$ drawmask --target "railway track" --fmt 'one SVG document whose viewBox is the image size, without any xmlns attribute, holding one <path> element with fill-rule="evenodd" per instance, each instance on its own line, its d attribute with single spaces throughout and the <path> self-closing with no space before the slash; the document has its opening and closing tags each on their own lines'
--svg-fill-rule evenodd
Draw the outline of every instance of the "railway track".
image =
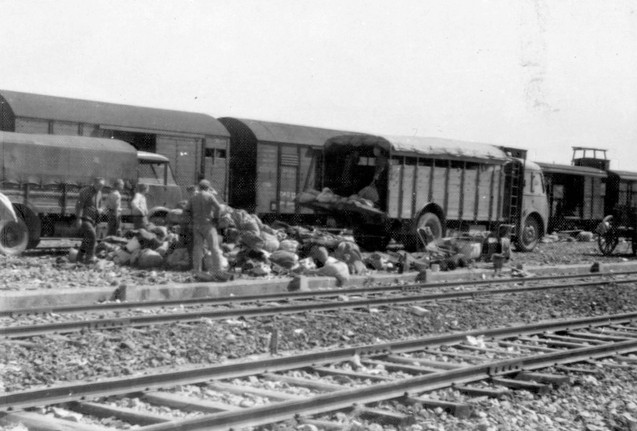
<svg viewBox="0 0 637 431">
<path fill-rule="evenodd" d="M 430 408 L 442 408 L 456 415 L 468 415 L 472 407 L 472 396 L 502 396 L 506 391 L 522 389 L 542 394 L 548 393 L 551 385 L 565 384 L 571 372 L 588 372 L 581 365 L 637 366 L 637 313 L 621 314 L 537 323 L 531 325 L 439 335 L 423 338 L 286 355 L 267 355 L 204 367 L 148 371 L 123 378 L 71 383 L 2 394 L 0 398 L 0 411 L 5 412 L 2 421 L 8 423 L 38 424 L 48 419 L 41 414 L 56 409 L 67 412 L 69 419 L 79 414 L 83 420 L 72 429 L 101 429 L 99 420 L 109 416 L 145 431 L 174 430 L 216 430 L 243 427 L 261 427 L 283 421 L 312 425 L 326 429 L 343 429 L 344 425 L 336 412 L 345 412 L 350 416 L 403 424 L 415 420 L 402 406 L 418 405 Z M 466 395 L 465 401 L 460 402 L 431 397 L 430 392 L 450 388 Z M 69 421 L 58 419 L 52 426 L 64 426 Z"/>
<path fill-rule="evenodd" d="M 445 300 L 475 298 L 506 294 L 510 295 L 514 294 L 596 286 L 633 284 L 637 283 L 637 278 L 618 278 L 618 276 L 635 274 L 634 273 L 613 274 L 611 278 L 565 283 L 564 280 L 583 276 L 561 276 L 561 283 L 531 285 L 531 280 L 524 279 L 522 285 L 509 286 L 502 279 L 497 283 L 504 283 L 503 287 L 461 290 L 450 289 L 467 283 L 458 283 L 438 284 L 434 287 L 447 289 L 438 293 L 420 293 L 423 288 L 432 288 L 432 285 L 387 286 L 369 288 L 259 295 L 248 297 L 205 298 L 198 300 L 187 300 L 186 304 L 207 305 L 215 307 L 202 309 L 199 306 L 185 312 L 180 308 L 164 310 L 152 315 L 132 313 L 125 316 L 108 317 L 103 313 L 98 319 L 81 314 L 79 319 L 73 319 L 74 315 L 67 317 L 68 320 L 41 324 L 16 324 L 10 321 L 0 329 L 0 338 L 22 338 L 48 334 L 76 332 L 86 330 L 103 330 L 130 327 L 137 327 L 176 322 L 190 322 L 206 319 L 214 320 L 272 316 L 310 312 L 326 312 L 345 309 L 368 309 L 377 307 L 414 304 Z M 63 307 L 60 313 L 110 311 L 118 312 L 123 304 L 107 304 L 102 308 L 96 305 L 85 307 Z M 536 277 L 533 282 L 545 282 L 551 277 Z M 21 317 L 22 313 L 8 312 L 7 317 Z M 488 285 L 492 283 L 482 280 L 471 284 Z M 508 282 L 520 283 L 521 279 L 507 279 Z M 164 302 L 153 302 L 154 307 L 160 304 L 164 306 Z M 180 302 L 170 301 L 171 306 Z M 53 309 L 49 309 L 50 313 L 57 314 Z M 284 306 L 279 301 L 288 301 Z"/>
</svg>

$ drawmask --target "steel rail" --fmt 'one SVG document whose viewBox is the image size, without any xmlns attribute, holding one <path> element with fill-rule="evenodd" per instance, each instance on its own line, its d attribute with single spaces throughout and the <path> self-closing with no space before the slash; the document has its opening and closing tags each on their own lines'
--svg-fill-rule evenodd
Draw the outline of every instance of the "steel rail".
<svg viewBox="0 0 637 431">
<path fill-rule="evenodd" d="M 33 407 L 89 398 L 116 395 L 153 389 L 172 385 L 196 383 L 212 379 L 225 379 L 242 377 L 262 373 L 279 371 L 338 362 L 350 359 L 354 355 L 376 356 L 393 353 L 404 353 L 442 345 L 462 342 L 469 336 L 483 336 L 488 339 L 499 339 L 536 334 L 548 331 L 563 331 L 614 324 L 636 323 L 637 319 L 637 312 L 614 315 L 608 315 L 568 320 L 555 320 L 520 326 L 475 330 L 459 333 L 437 335 L 428 337 L 369 345 L 365 345 L 279 357 L 268 357 L 208 366 L 178 370 L 163 370 L 154 374 L 144 374 L 121 378 L 112 378 L 89 382 L 73 383 L 0 394 L 0 411 L 10 411 L 15 409 Z"/>
<path fill-rule="evenodd" d="M 263 317 L 272 315 L 293 314 L 314 311 L 331 311 L 341 309 L 363 308 L 377 306 L 415 303 L 428 301 L 467 298 L 473 298 L 484 296 L 508 294 L 603 285 L 610 284 L 624 284 L 637 283 L 637 279 L 626 279 L 622 280 L 602 280 L 569 284 L 561 284 L 461 291 L 431 294 L 388 297 L 336 302 L 328 302 L 299 304 L 280 306 L 270 306 L 215 310 L 201 310 L 179 313 L 166 313 L 162 314 L 73 321 L 34 325 L 8 326 L 0 329 L 0 337 L 7 338 L 21 338 L 56 333 L 68 333 L 94 329 L 104 330 L 176 322 L 186 322 L 207 319 L 215 320 L 233 318 Z"/>
<path fill-rule="evenodd" d="M 494 376 L 510 374 L 515 372 L 539 369 L 559 364 L 563 364 L 627 353 L 637 350 L 637 339 L 627 341 L 610 343 L 597 346 L 580 348 L 519 358 L 498 361 L 416 376 L 386 383 L 380 383 L 365 387 L 338 391 L 299 400 L 279 402 L 256 408 L 207 415 L 185 420 L 177 420 L 141 428 L 144 431 L 162 431 L 177 430 L 184 431 L 228 429 L 230 427 L 264 425 L 291 418 L 301 413 L 305 415 L 317 414 L 347 408 L 357 404 L 365 404 L 407 396 L 411 392 L 425 392 L 450 387 L 455 384 L 463 384 L 486 379 Z"/>
<path fill-rule="evenodd" d="M 65 306 L 12 309 L 0 310 L 0 317 L 12 317 L 16 316 L 53 313 L 58 314 L 97 311 L 110 311 L 131 309 L 165 307 L 185 305 L 218 305 L 243 302 L 262 302 L 284 300 L 294 300 L 343 295 L 358 295 L 391 292 L 417 291 L 422 289 L 449 288 L 463 286 L 469 284 L 476 286 L 525 282 L 538 282 L 550 280 L 561 280 L 577 278 L 601 277 L 611 277 L 637 274 L 636 270 L 610 273 L 568 274 L 558 275 L 529 277 L 521 278 L 517 277 L 492 279 L 429 283 L 414 283 L 403 285 L 389 285 L 383 286 L 313 290 L 308 292 L 293 292 L 258 294 L 236 296 L 192 298 L 184 299 L 144 301 Z"/>
</svg>

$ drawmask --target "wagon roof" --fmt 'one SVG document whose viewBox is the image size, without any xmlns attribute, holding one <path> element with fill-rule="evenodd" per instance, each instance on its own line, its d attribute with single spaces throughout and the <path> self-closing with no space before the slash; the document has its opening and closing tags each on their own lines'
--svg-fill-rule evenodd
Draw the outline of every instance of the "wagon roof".
<svg viewBox="0 0 637 431">
<path fill-rule="evenodd" d="M 630 181 L 637 181 L 637 172 L 627 171 L 611 170 L 613 171 L 608 171 L 618 176 L 622 179 Z"/>
<path fill-rule="evenodd" d="M 543 162 L 536 162 L 541 168 L 544 172 L 549 173 L 567 174 L 574 175 L 582 175 L 594 177 L 598 177 L 603 178 L 608 176 L 606 171 L 590 167 L 582 166 L 576 166 L 570 165 L 549 163 Z"/>
<path fill-rule="evenodd" d="M 265 142 L 304 145 L 322 147 L 328 139 L 337 136 L 347 134 L 356 134 L 353 132 L 290 124 L 248 119 L 229 117 L 223 117 L 218 119 L 224 124 L 230 121 L 241 124 L 252 132 L 258 141 Z"/>
<path fill-rule="evenodd" d="M 387 150 L 398 153 L 406 153 L 418 155 L 445 157 L 463 159 L 497 160 L 502 161 L 510 159 L 502 149 L 496 146 L 489 144 L 432 137 L 394 136 L 352 135 L 334 137 L 327 142 L 326 147 L 334 145 L 373 146 L 377 145 Z"/>
<path fill-rule="evenodd" d="M 118 127 L 125 128 L 130 131 L 155 132 L 176 132 L 182 134 L 208 135 L 229 137 L 228 132 L 219 121 L 207 114 L 152 108 L 93 101 L 27 93 L 4 90 L 0 90 L 0 104 L 3 98 L 16 116 L 48 120 L 53 120 L 93 124 L 97 124 L 105 128 L 112 127 Z"/>
</svg>

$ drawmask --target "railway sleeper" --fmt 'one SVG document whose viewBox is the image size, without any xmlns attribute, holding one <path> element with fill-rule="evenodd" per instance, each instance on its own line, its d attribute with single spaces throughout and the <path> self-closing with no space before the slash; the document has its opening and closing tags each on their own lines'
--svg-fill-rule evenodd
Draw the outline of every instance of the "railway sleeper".
<svg viewBox="0 0 637 431">
<path fill-rule="evenodd" d="M 457 385 L 453 387 L 458 391 L 466 395 L 476 397 L 486 397 L 500 399 L 504 398 L 512 393 L 509 389 L 493 388 L 489 388 L 477 387 L 461 385 Z"/>
<path fill-rule="evenodd" d="M 596 375 L 601 373 L 600 369 L 577 367 L 563 365 L 559 365 L 554 368 L 557 368 L 555 369 L 563 372 L 577 374 L 581 374 Z"/>
<path fill-rule="evenodd" d="M 441 408 L 446 412 L 460 418 L 467 418 L 471 415 L 473 408 L 468 404 L 434 399 L 423 396 L 411 397 L 413 396 L 407 396 L 402 401 L 408 404 L 421 404 L 424 408 L 432 409 Z"/>
<path fill-rule="evenodd" d="M 356 413 L 360 418 L 368 420 L 378 421 L 384 424 L 389 424 L 397 426 L 404 426 L 414 424 L 415 420 L 413 416 L 385 410 L 377 408 L 361 407 L 356 407 L 354 413 Z"/>
<path fill-rule="evenodd" d="M 515 375 L 515 379 L 519 380 L 528 381 L 533 381 L 539 383 L 545 383 L 550 384 L 556 386 L 560 386 L 570 382 L 570 378 L 565 375 L 560 375 L 544 373 L 539 373 L 524 371 Z"/>
<path fill-rule="evenodd" d="M 216 413 L 239 410 L 240 408 L 235 406 L 216 401 L 204 400 L 168 392 L 152 391 L 138 394 L 142 400 L 155 405 L 168 407 L 181 410 L 187 412 L 197 411 L 207 413 Z"/>
<path fill-rule="evenodd" d="M 134 409 L 122 407 L 115 407 L 107 405 L 90 402 L 73 402 L 65 405 L 65 407 L 72 411 L 101 418 L 114 417 L 130 424 L 143 426 L 167 422 L 173 419 L 172 417 L 155 414 L 147 412 L 142 412 Z"/>
<path fill-rule="evenodd" d="M 494 384 L 506 387 L 513 389 L 524 390 L 540 395 L 546 395 L 550 390 L 550 386 L 544 384 L 527 381 L 516 380 L 507 378 L 499 377 L 492 377 L 490 381 Z"/>
<path fill-rule="evenodd" d="M 79 423 L 74 422 L 64 419 L 53 418 L 34 412 L 22 411 L 20 412 L 12 412 L 0 418 L 0 424 L 5 424 L 9 426 L 15 426 L 15 424 L 20 423 L 31 431 L 58 431 L 62 430 L 67 431 L 108 431 L 111 429 L 95 425 Z"/>
</svg>

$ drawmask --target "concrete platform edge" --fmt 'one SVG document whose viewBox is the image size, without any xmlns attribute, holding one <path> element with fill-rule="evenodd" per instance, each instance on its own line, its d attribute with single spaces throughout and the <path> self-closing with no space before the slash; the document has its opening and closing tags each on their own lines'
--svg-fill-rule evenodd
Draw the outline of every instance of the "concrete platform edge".
<svg viewBox="0 0 637 431">
<path fill-rule="evenodd" d="M 222 297 L 232 295 L 237 297 L 259 293 L 278 293 L 293 290 L 298 286 L 289 278 L 266 280 L 237 280 L 225 283 L 206 282 L 171 285 L 128 286 L 116 289 L 111 287 L 83 289 L 79 288 L 58 290 L 54 289 L 5 292 L 0 294 L 0 310 L 12 310 L 30 308 L 39 308 L 98 303 L 117 299 L 129 301 L 171 300 L 207 297 Z M 387 274 L 372 274 L 364 276 L 352 276 L 344 287 L 359 287 L 390 282 L 412 283 L 418 281 L 429 283 L 468 281 L 490 278 L 504 278 L 512 276 L 512 269 L 506 265 L 498 275 L 491 269 L 460 269 L 449 272 L 435 272 L 427 271 L 421 274 L 414 272 L 402 274 L 391 273 Z M 618 263 L 594 263 L 590 264 L 524 267 L 523 271 L 529 275 L 542 274 L 585 274 L 593 272 L 609 273 L 627 271 L 637 271 L 637 261 Z M 336 280 L 330 277 L 306 277 L 302 284 L 305 288 L 313 290 L 338 288 Z"/>
</svg>

